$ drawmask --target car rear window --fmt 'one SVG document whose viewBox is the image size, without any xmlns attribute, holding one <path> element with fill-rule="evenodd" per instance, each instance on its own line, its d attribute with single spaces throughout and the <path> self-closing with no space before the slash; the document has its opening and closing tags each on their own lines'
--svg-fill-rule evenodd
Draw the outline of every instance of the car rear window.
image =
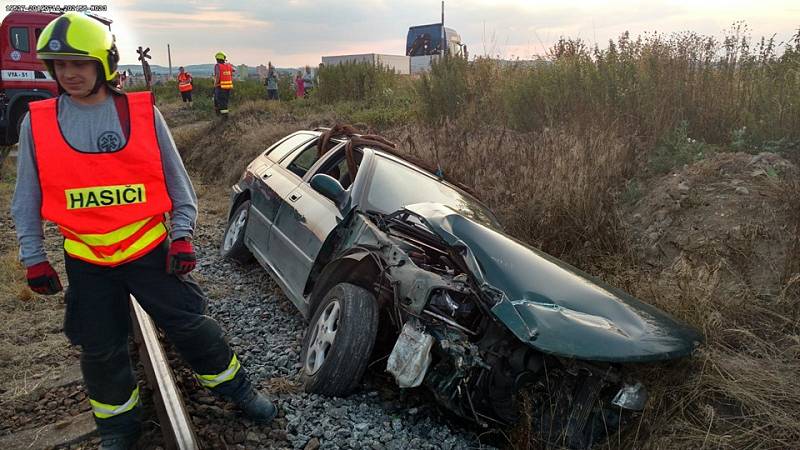
<svg viewBox="0 0 800 450">
<path fill-rule="evenodd" d="M 319 159 L 317 145 L 316 144 L 308 146 L 297 155 L 287 167 L 291 171 L 302 178 L 314 164 Z"/>
<path fill-rule="evenodd" d="M 268 157 L 275 162 L 279 162 L 283 158 L 301 145 L 313 139 L 316 136 L 308 134 L 298 134 L 289 137 L 267 152 Z"/>
</svg>

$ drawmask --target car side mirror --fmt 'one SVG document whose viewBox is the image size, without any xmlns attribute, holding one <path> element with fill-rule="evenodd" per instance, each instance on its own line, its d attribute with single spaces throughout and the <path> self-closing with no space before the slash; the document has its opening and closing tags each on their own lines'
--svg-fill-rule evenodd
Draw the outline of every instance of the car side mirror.
<svg viewBox="0 0 800 450">
<path fill-rule="evenodd" d="M 346 191 L 337 179 L 325 174 L 316 174 L 310 179 L 310 184 L 313 189 L 332 201 L 339 207 L 341 207 L 345 200 L 347 195 Z"/>
</svg>

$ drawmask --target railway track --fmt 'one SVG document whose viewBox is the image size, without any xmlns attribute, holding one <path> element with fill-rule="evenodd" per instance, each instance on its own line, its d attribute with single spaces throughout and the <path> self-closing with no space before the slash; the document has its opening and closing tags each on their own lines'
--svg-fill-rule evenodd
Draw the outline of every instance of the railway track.
<svg viewBox="0 0 800 450">
<path fill-rule="evenodd" d="M 172 450 L 197 450 L 203 448 L 199 442 L 165 352 L 159 340 L 158 332 L 152 320 L 131 295 L 130 310 L 133 326 L 133 338 L 142 364 L 163 439 L 162 447 Z M 52 423 L 33 423 L 11 433 L 0 436 L 0 449 L 11 449 L 70 448 L 75 449 L 92 448 L 96 442 L 94 421 L 85 395 L 79 396 L 85 404 L 76 415 L 74 411 Z M 70 391 L 82 392 L 76 387 L 81 380 L 79 372 L 72 367 L 70 376 L 64 378 L 63 383 L 51 386 L 42 395 L 44 399 L 55 398 Z"/>
<path fill-rule="evenodd" d="M 145 368 L 145 373 L 153 392 L 153 397 L 160 423 L 165 445 L 169 450 L 196 450 L 200 448 L 198 441 L 181 395 L 176 385 L 174 376 L 169 366 L 164 350 L 159 341 L 156 328 L 152 320 L 131 295 L 131 314 L 134 325 L 134 339 L 139 350 L 140 360 Z"/>
</svg>

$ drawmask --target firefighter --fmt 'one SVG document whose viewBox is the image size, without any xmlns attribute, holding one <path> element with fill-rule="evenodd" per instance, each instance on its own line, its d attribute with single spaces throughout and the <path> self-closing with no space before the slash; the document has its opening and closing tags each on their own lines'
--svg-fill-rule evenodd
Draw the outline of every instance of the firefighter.
<svg viewBox="0 0 800 450">
<path fill-rule="evenodd" d="M 53 296 L 63 288 L 44 250 L 42 220 L 54 221 L 63 235 L 67 281 L 64 332 L 72 343 L 81 347 L 81 368 L 103 449 L 130 449 L 140 434 L 139 391 L 128 354 L 129 316 L 128 297 L 132 293 L 178 350 L 203 386 L 237 405 L 253 422 L 270 423 L 277 411 L 271 402 L 255 390 L 217 322 L 204 314 L 207 299 L 189 274 L 197 262 L 191 239 L 197 214 L 197 198 L 169 131 L 149 92 L 124 94 L 116 85 L 118 55 L 113 34 L 106 26 L 84 14 L 69 12 L 53 20 L 42 30 L 37 45 L 37 56 L 45 62 L 61 93 L 57 98 L 33 102 L 22 126 L 18 152 L 18 176 L 11 207 L 29 286 L 37 293 Z M 164 222 L 169 212 L 170 228 Z"/>
<path fill-rule="evenodd" d="M 177 76 L 178 88 L 184 103 L 187 103 L 190 108 L 192 105 L 192 101 L 193 79 L 190 73 L 186 72 L 183 66 L 179 67 L 179 72 Z"/>
<path fill-rule="evenodd" d="M 233 74 L 235 70 L 231 64 L 227 62 L 227 58 L 224 52 L 220 51 L 215 54 L 216 63 L 214 69 L 214 99 L 215 111 L 217 115 L 227 116 L 229 112 L 228 105 L 233 84 Z"/>
</svg>

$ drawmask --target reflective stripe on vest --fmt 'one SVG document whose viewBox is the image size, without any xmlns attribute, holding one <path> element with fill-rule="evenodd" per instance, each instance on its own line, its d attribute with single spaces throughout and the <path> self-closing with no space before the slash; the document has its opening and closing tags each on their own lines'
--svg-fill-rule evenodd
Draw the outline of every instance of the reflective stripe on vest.
<svg viewBox="0 0 800 450">
<path fill-rule="evenodd" d="M 241 367 L 235 354 L 234 354 L 228 367 L 221 373 L 214 375 L 202 375 L 196 374 L 196 377 L 203 386 L 207 388 L 212 388 L 224 382 L 232 380 Z"/>
<path fill-rule="evenodd" d="M 99 265 L 117 265 L 142 256 L 163 241 L 167 233 L 164 223 L 164 214 L 171 210 L 172 204 L 165 182 L 160 149 L 155 130 L 152 97 L 149 92 L 127 94 L 130 120 L 130 136 L 125 146 L 115 151 L 95 153 L 77 151 L 63 139 L 57 119 L 57 98 L 30 103 L 32 134 L 40 184 L 42 189 L 41 216 L 57 224 L 65 238 L 64 248 L 70 256 Z"/>
<path fill-rule="evenodd" d="M 131 410 L 138 404 L 139 398 L 139 387 L 137 386 L 133 391 L 129 399 L 123 405 L 112 405 L 99 402 L 90 398 L 90 403 L 92 407 L 94 415 L 98 418 L 105 419 L 119 415 Z"/>
<path fill-rule="evenodd" d="M 177 77 L 179 92 L 188 92 L 192 90 L 192 85 L 188 73 L 181 74 L 179 73 Z"/>
<path fill-rule="evenodd" d="M 219 87 L 222 89 L 233 89 L 233 68 L 231 64 L 225 63 L 218 63 L 219 77 Z"/>
<path fill-rule="evenodd" d="M 142 227 L 146 231 L 141 234 L 139 238 L 134 240 L 131 244 L 124 247 L 112 246 L 89 246 L 86 242 L 79 239 L 70 239 L 65 233 L 64 249 L 71 256 L 75 258 L 99 265 L 110 266 L 115 266 L 127 261 L 135 259 L 147 253 L 163 241 L 167 236 L 167 229 L 163 222 L 159 220 L 154 227 Z M 113 251 L 105 250 L 109 247 L 116 247 Z"/>
</svg>

